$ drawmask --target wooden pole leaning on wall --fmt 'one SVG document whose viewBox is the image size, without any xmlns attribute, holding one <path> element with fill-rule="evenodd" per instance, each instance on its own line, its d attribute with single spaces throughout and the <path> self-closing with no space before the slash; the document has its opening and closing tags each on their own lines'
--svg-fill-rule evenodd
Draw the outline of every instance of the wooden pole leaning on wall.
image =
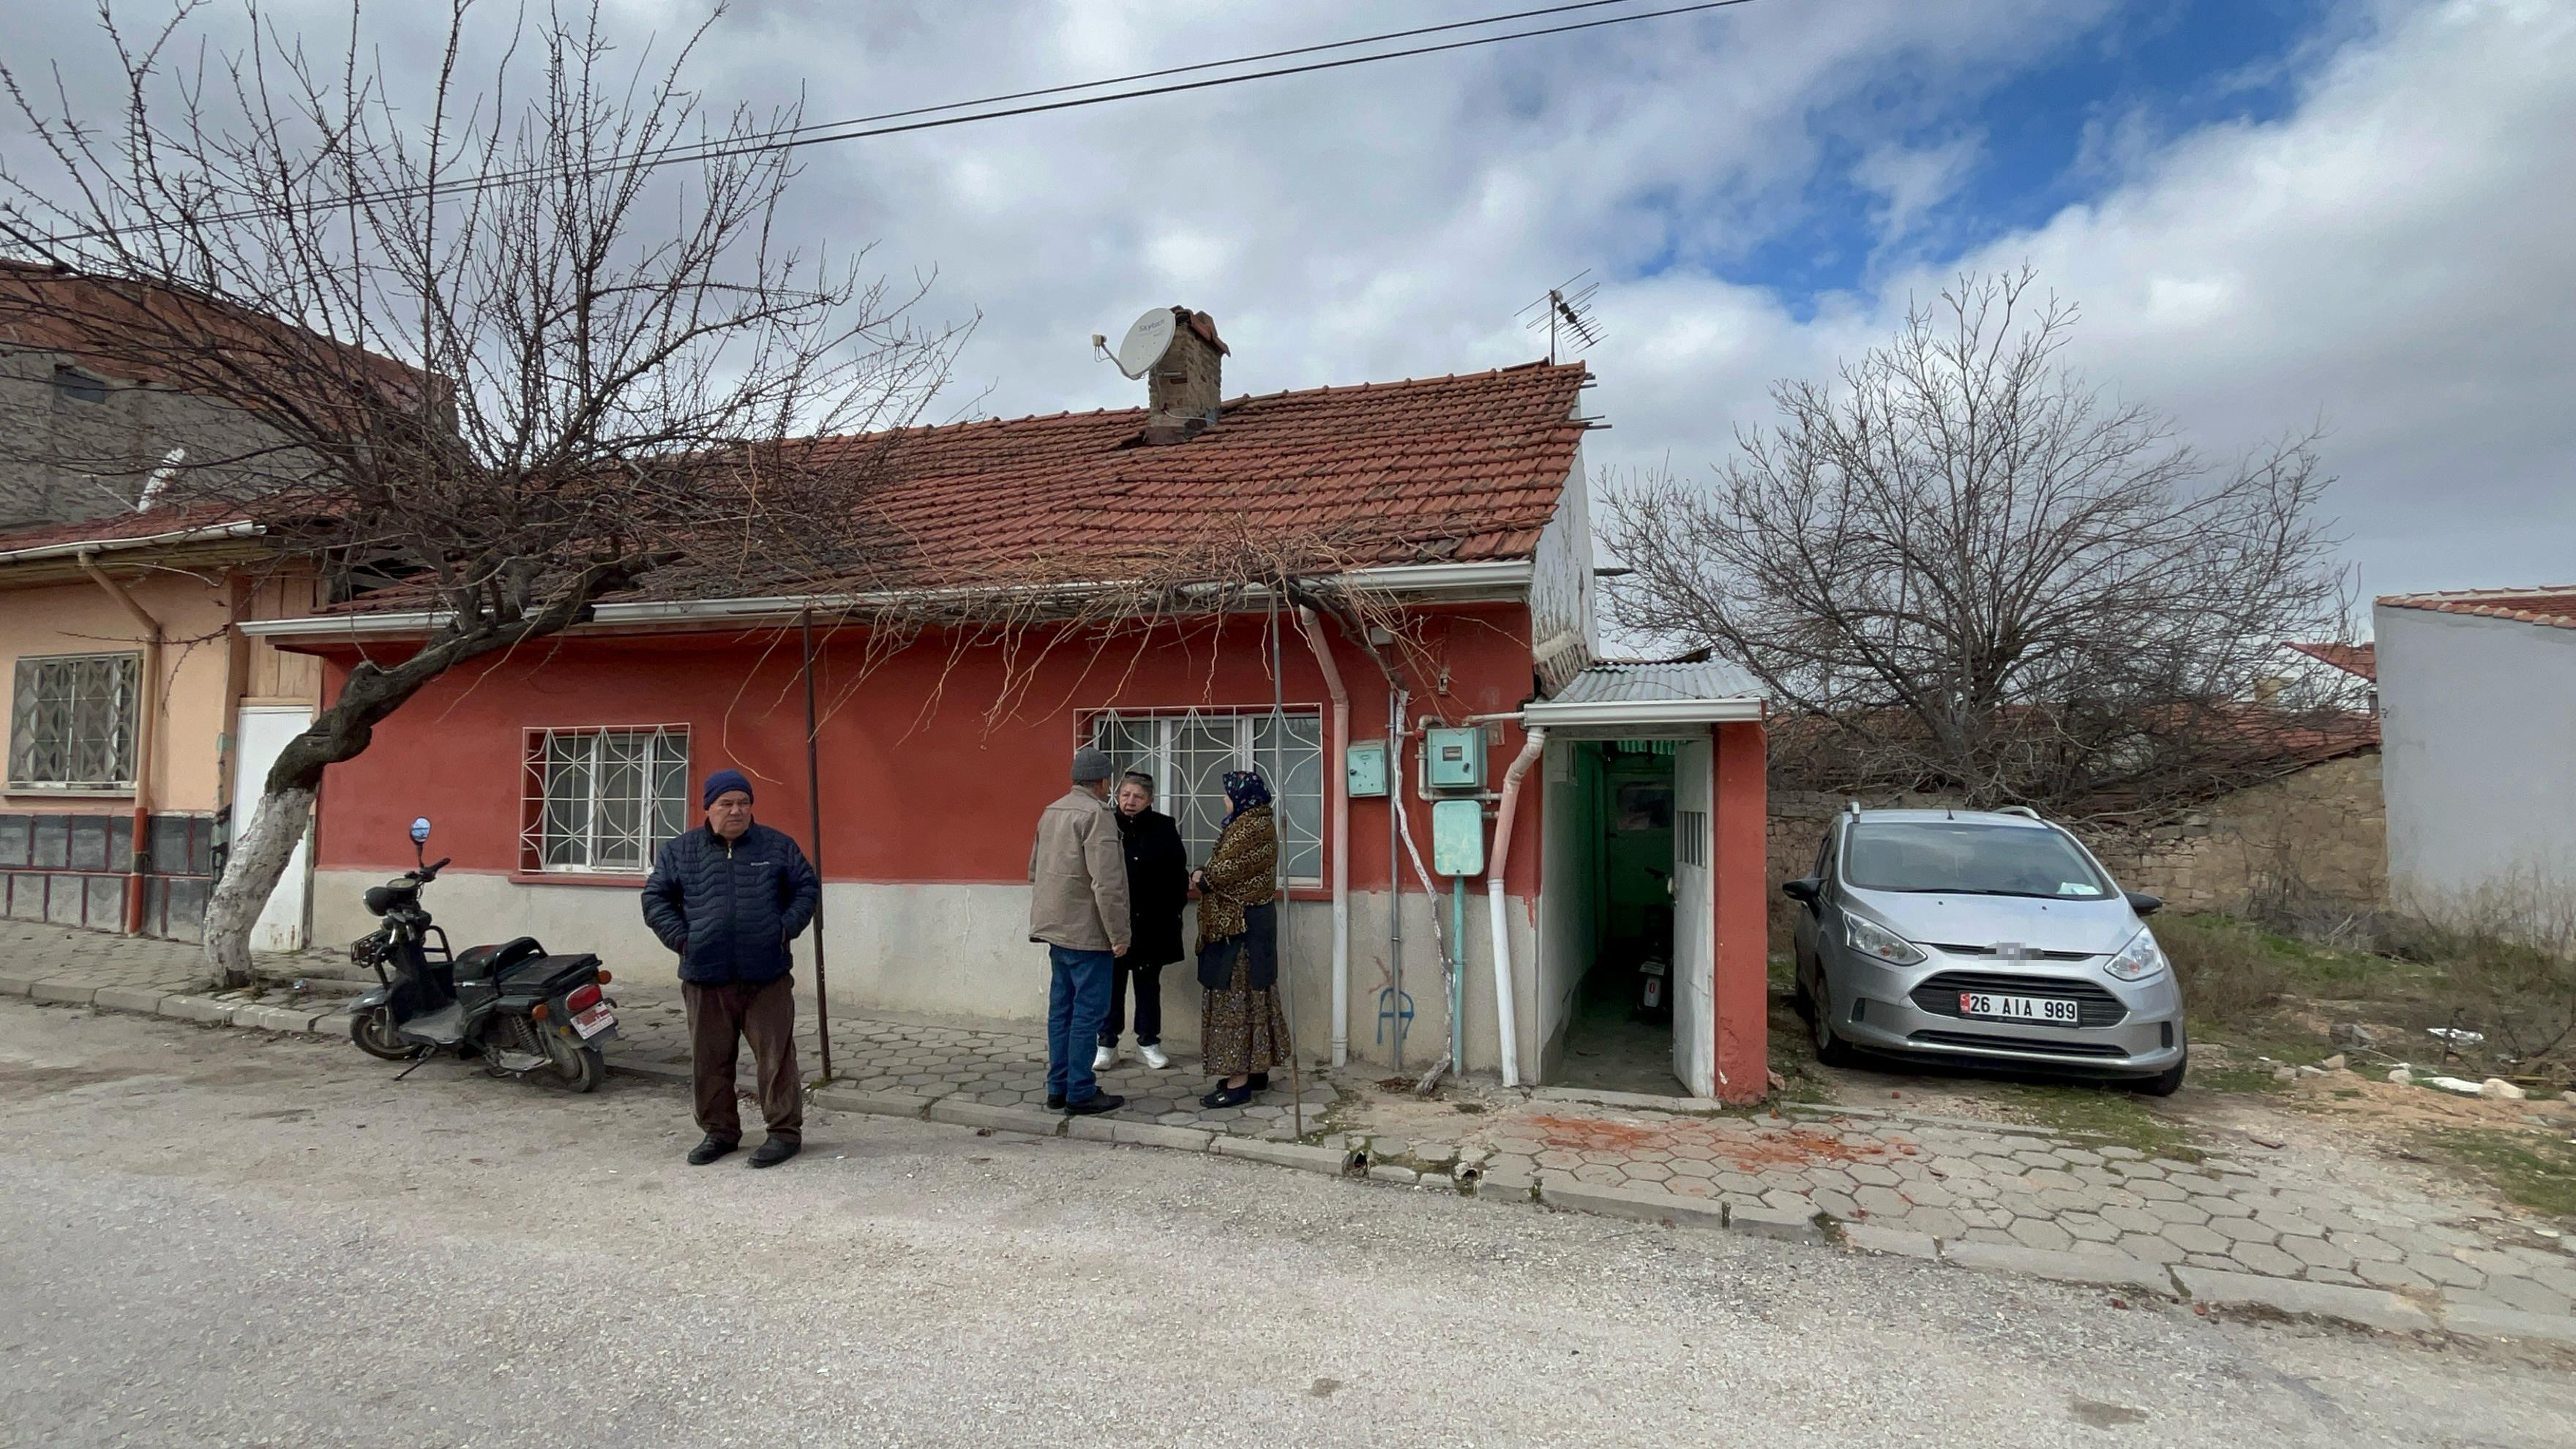
<svg viewBox="0 0 2576 1449">
<path fill-rule="evenodd" d="M 1274 917 L 1276 936 L 1274 955 L 1278 964 L 1277 985 L 1286 999 L 1288 1031 L 1287 1056 L 1291 1079 L 1293 1129 L 1295 1137 L 1303 1138 L 1303 1100 L 1295 1018 L 1295 993 L 1290 964 L 1288 921 L 1290 899 L 1287 885 L 1289 864 L 1285 826 L 1288 798 L 1284 769 L 1286 722 L 1284 711 L 1284 654 L 1281 640 L 1277 590 L 1272 591 L 1269 609 L 1269 651 L 1274 690 L 1270 784 L 1273 796 L 1274 830 L 1280 845 L 1274 856 Z"/>
<path fill-rule="evenodd" d="M 812 865 L 817 877 L 817 901 L 812 922 L 815 962 L 816 1020 L 822 1079 L 828 1083 L 833 1078 L 826 970 L 823 826 L 820 803 L 814 646 L 810 605 L 800 615 L 802 641 L 804 702 Z"/>
</svg>

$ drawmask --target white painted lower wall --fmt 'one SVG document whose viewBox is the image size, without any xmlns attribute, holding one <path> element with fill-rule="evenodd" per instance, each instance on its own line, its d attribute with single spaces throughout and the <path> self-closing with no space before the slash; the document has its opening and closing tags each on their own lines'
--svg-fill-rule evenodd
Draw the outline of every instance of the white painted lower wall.
<svg viewBox="0 0 2576 1449">
<path fill-rule="evenodd" d="M 1027 941 L 1028 889 L 1020 884 L 829 884 L 825 888 L 827 975 L 834 1010 L 955 1024 L 1043 1028 L 1049 975 L 1044 948 Z M 429 888 L 424 901 L 458 947 L 533 935 L 555 952 L 594 951 L 617 977 L 635 981 L 676 981 L 675 961 L 643 925 L 638 891 L 604 886 L 527 884 L 505 875 L 450 871 Z M 1381 990 L 1390 984 L 1387 893 L 1353 891 L 1349 1052 L 1353 1062 L 1392 1067 L 1395 1058 L 1392 1028 L 1379 1022 Z M 1297 901 L 1285 912 L 1286 964 L 1292 979 L 1294 1024 L 1307 1060 L 1322 1060 L 1329 1045 L 1331 908 L 1325 901 Z M 1449 1026 L 1429 903 L 1418 891 L 1404 897 L 1404 986 L 1416 1010 L 1402 1062 L 1416 1071 L 1441 1055 Z M 1469 1070 L 1495 1070 L 1498 1063 L 1489 924 L 1481 892 L 1471 891 L 1467 903 L 1466 1026 Z M 319 942 L 347 942 L 375 928 L 360 898 L 390 872 L 325 870 L 314 875 L 314 921 Z M 1535 1070 L 1543 1027 L 1534 989 L 1537 936 L 1526 899 L 1511 901 L 1523 1069 Z M 1193 1055 L 1199 1036 L 1200 998 L 1193 959 L 1163 968 L 1164 1039 Z M 811 990 L 811 935 L 797 944 L 800 982 Z M 1445 932 L 1449 899 L 1438 903 Z"/>
</svg>

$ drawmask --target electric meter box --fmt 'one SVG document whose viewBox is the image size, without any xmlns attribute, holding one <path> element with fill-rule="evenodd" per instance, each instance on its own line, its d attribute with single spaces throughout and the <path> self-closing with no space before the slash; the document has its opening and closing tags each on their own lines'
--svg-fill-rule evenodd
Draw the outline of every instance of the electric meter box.
<svg viewBox="0 0 2576 1449">
<path fill-rule="evenodd" d="M 1483 813 L 1482 802 L 1470 799 L 1435 801 L 1432 806 L 1433 870 L 1439 875 L 1451 877 L 1473 876 L 1482 873 L 1485 867 Z"/>
<path fill-rule="evenodd" d="M 1381 740 L 1352 743 L 1346 748 L 1346 792 L 1350 798 L 1367 798 L 1384 797 L 1388 792 L 1388 778 L 1386 744 Z"/>
<path fill-rule="evenodd" d="M 1451 728 L 1433 727 L 1425 732 L 1425 785 L 1435 789 L 1481 789 L 1485 782 L 1485 731 L 1480 727 Z"/>
</svg>

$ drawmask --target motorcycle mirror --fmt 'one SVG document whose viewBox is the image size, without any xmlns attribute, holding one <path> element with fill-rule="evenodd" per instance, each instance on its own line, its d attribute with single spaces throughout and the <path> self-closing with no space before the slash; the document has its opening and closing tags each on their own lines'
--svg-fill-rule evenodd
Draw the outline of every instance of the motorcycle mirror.
<svg viewBox="0 0 2576 1449">
<path fill-rule="evenodd" d="M 425 816 L 415 818 L 409 829 L 409 837 L 416 846 L 424 846 L 430 837 L 432 827 L 430 819 Z"/>
</svg>

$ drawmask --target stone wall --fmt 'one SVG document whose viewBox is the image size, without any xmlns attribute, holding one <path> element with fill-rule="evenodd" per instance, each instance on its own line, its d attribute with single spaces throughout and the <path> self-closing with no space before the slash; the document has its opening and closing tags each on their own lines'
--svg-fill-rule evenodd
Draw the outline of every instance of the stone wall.
<svg viewBox="0 0 2576 1449">
<path fill-rule="evenodd" d="M 2219 798 L 2176 824 L 2136 833 L 2079 831 L 2124 888 L 2161 896 L 2176 910 L 2239 913 L 2265 907 L 2366 909 L 2384 903 L 2387 890 L 2386 832 L 2379 753 L 2374 751 L 2318 764 L 2289 776 Z M 1787 954 L 1794 907 L 1776 892 L 1779 883 L 1810 871 L 1827 824 L 1848 797 L 1818 792 L 1773 790 L 1767 836 L 1773 954 Z M 1862 799 L 1863 808 L 1937 808 L 1958 802 L 1927 795 Z"/>
</svg>

